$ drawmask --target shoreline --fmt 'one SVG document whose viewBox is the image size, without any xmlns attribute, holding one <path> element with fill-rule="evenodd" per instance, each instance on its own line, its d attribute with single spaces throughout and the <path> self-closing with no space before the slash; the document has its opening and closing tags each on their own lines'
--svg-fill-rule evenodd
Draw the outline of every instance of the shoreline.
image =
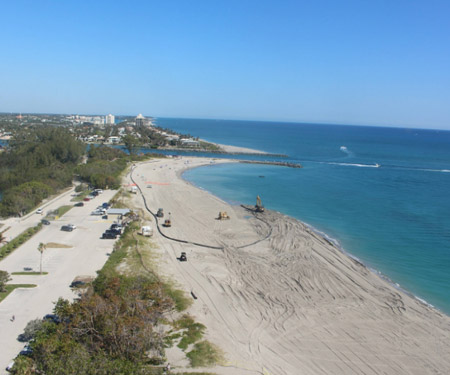
<svg viewBox="0 0 450 375">
<path fill-rule="evenodd" d="M 450 320 L 447 315 L 400 290 L 338 246 L 307 224 L 286 215 L 268 210 L 261 216 L 250 214 L 238 206 L 233 206 L 182 178 L 182 173 L 189 168 L 209 165 L 212 158 L 183 157 L 176 160 L 159 160 L 153 163 L 139 163 L 136 169 L 136 183 L 148 180 L 168 183 L 143 190 L 151 209 L 163 208 L 172 214 L 173 228 L 163 230 L 172 237 L 186 239 L 188 243 L 180 244 L 169 241 L 156 234 L 154 239 L 159 248 L 160 268 L 166 276 L 174 279 L 188 293 L 194 291 L 198 298 L 189 312 L 208 328 L 208 340 L 220 345 L 226 354 L 228 362 L 240 369 L 240 374 L 245 369 L 273 374 L 325 373 L 341 374 L 356 373 L 376 374 L 381 372 L 389 374 L 430 373 L 446 373 L 450 367 L 450 360 L 437 354 L 450 350 L 449 337 Z M 203 249 L 193 246 L 195 241 L 220 246 L 220 250 Z M 228 367 L 216 366 L 212 370 L 219 374 L 235 374 Z M 218 211 L 227 211 L 232 220 L 216 221 Z M 181 265 L 176 259 L 181 251 L 186 251 L 189 261 Z M 181 368 L 184 362 L 175 355 L 173 364 Z M 235 162 L 230 159 L 219 162 Z"/>
<path fill-rule="evenodd" d="M 379 270 L 368 265 L 362 260 L 355 255 L 348 251 L 341 245 L 339 241 L 313 226 L 313 225 L 289 215 L 279 211 L 269 210 L 297 221 L 311 230 L 316 235 L 330 244 L 330 246 L 336 247 L 343 255 L 348 257 L 357 262 L 382 280 L 389 283 L 391 286 L 413 298 L 425 306 L 435 309 L 440 313 L 449 317 L 450 317 L 450 314 L 440 309 L 427 301 L 423 298 L 416 295 L 412 292 L 406 289 Z M 203 191 L 232 206 L 235 205 L 247 205 L 241 202 L 235 203 L 225 201 L 210 191 L 199 186 L 183 177 L 185 172 L 192 169 L 211 166 L 210 164 L 206 165 L 203 165 L 185 169 L 177 175 L 192 186 Z M 232 162 L 239 163 L 246 163 L 246 161 L 241 161 L 237 160 Z M 216 161 L 215 164 L 220 164 L 222 161 Z"/>
</svg>

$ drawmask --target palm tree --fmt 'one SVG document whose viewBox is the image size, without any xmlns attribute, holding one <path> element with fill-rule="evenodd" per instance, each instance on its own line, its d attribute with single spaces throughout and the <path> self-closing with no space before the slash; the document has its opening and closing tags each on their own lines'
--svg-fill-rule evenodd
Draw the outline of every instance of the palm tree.
<svg viewBox="0 0 450 375">
<path fill-rule="evenodd" d="M 9 227 L 1 232 L 0 233 L 0 247 L 1 245 L 1 244 L 9 242 L 6 240 L 6 236 L 4 234 L 6 231 L 10 229 Z"/>
<path fill-rule="evenodd" d="M 46 248 L 46 245 L 43 243 L 39 243 L 38 247 L 38 251 L 39 251 L 41 255 L 40 256 L 40 273 L 42 276 L 42 257 L 43 253 Z"/>
</svg>

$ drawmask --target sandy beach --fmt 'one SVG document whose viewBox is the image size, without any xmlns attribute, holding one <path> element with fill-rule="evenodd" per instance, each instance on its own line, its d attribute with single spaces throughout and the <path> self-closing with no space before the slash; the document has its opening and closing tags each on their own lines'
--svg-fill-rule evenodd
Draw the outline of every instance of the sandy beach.
<svg viewBox="0 0 450 375">
<path fill-rule="evenodd" d="M 157 245 L 158 272 L 176 281 L 179 287 L 189 293 L 194 292 L 197 298 L 188 312 L 207 327 L 207 339 L 219 346 L 225 354 L 226 360 L 223 364 L 208 370 L 218 374 L 419 374 L 450 374 L 450 317 L 399 290 L 355 260 L 351 258 L 297 220 L 273 211 L 257 214 L 238 206 L 233 206 L 183 180 L 180 175 L 188 168 L 228 161 L 213 159 L 184 157 L 171 159 L 160 159 L 138 164 L 127 178 L 129 183 L 135 182 L 140 188 L 150 210 L 154 213 L 161 207 L 172 220 L 172 228 L 160 228 L 167 236 L 189 242 L 182 243 L 165 238 L 155 230 L 153 239 Z M 189 364 L 175 351 L 168 350 L 168 358 L 175 373 Z M 138 193 L 133 199 L 134 206 L 143 208 L 143 197 Z M 231 220 L 216 220 L 219 211 L 226 211 Z M 188 262 L 180 262 L 176 259 L 183 250 L 187 253 Z M 154 218 L 150 223 L 155 226 Z"/>
</svg>

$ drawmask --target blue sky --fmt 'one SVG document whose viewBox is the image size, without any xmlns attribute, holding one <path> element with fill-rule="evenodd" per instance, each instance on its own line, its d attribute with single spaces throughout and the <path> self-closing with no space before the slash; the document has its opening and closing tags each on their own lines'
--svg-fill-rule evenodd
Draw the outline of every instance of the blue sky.
<svg viewBox="0 0 450 375">
<path fill-rule="evenodd" d="M 265 120 L 397 126 L 450 129 L 450 1 L 383 0 L 371 1 L 266 1 L 262 0 L 154 1 L 26 1 L 2 1 L 0 37 L 0 111 L 7 112 L 144 114 L 149 116 Z"/>
</svg>

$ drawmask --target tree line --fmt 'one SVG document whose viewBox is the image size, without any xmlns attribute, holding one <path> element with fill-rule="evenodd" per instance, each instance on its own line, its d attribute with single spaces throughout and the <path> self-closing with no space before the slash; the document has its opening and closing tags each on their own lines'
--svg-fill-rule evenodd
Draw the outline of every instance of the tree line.
<svg viewBox="0 0 450 375">
<path fill-rule="evenodd" d="M 7 150 L 0 154 L 0 191 L 3 195 L 0 205 L 0 216 L 23 216 L 36 206 L 45 198 L 63 188 L 71 185 L 74 171 L 76 166 L 81 159 L 85 151 L 84 143 L 76 140 L 65 128 L 42 127 L 26 128 L 17 131 L 14 138 L 9 143 Z"/>
</svg>

